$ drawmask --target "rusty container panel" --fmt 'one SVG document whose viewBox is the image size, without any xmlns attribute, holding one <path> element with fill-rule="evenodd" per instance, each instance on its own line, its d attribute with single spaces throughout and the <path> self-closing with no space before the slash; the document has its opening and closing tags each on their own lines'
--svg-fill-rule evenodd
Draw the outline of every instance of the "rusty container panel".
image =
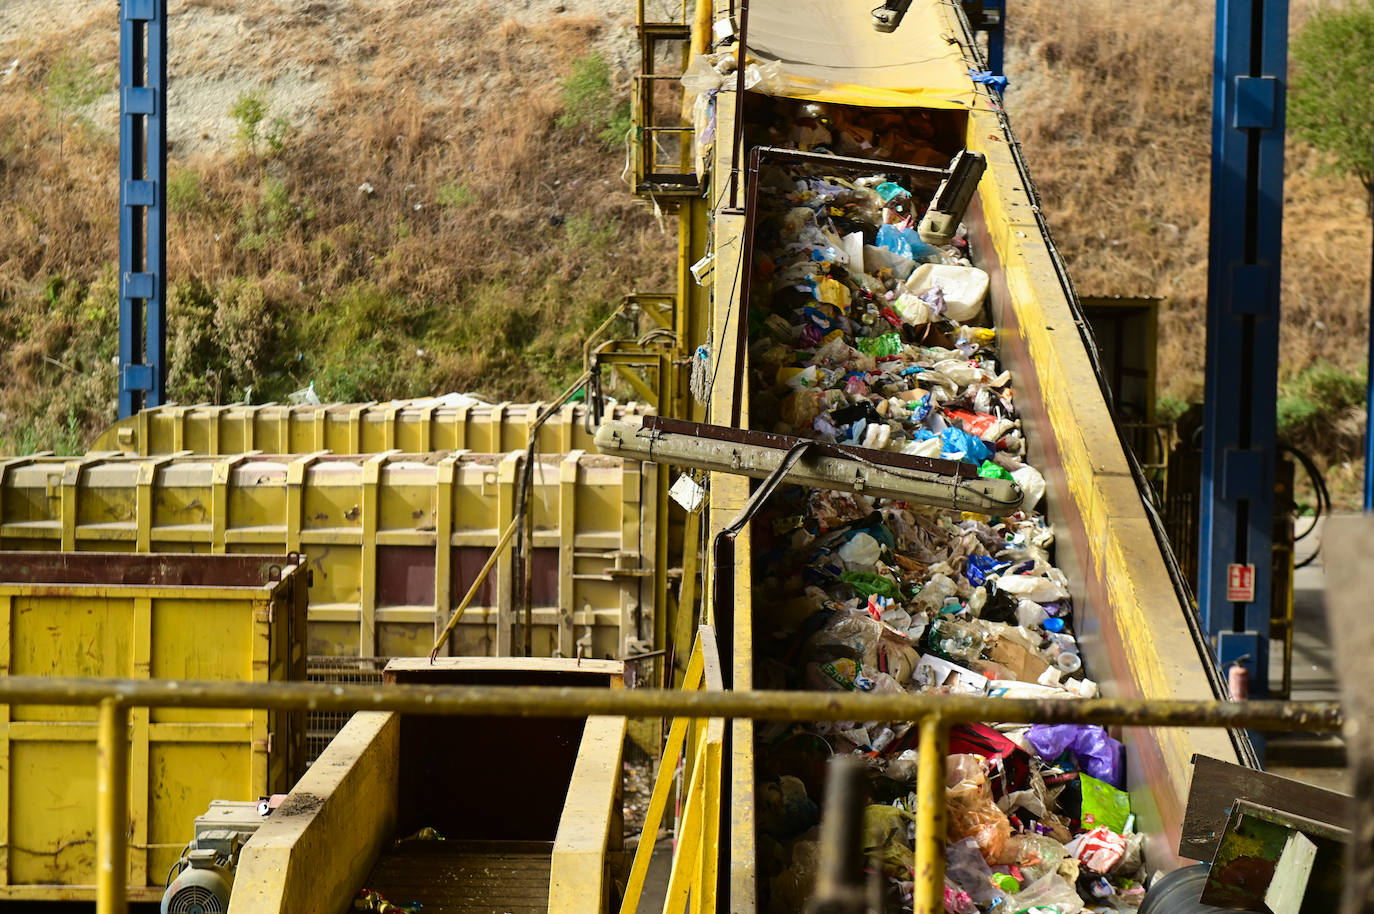
<svg viewBox="0 0 1374 914">
<path fill-rule="evenodd" d="M 344 454 L 368 454 L 394 450 L 416 453 L 443 450 L 466 450 L 491 453 L 525 448 L 532 423 L 545 408 L 543 404 L 479 403 L 469 398 L 451 396 L 397 400 L 377 403 L 305 405 L 170 405 L 147 409 L 108 428 L 96 441 L 91 450 L 146 456 L 189 451 L 194 454 L 227 455 L 249 452 L 296 454 L 329 451 Z M 587 407 L 579 402 L 563 406 L 539 429 L 537 449 L 548 454 L 592 448 L 592 434 L 587 427 Z M 652 411 L 643 404 L 631 403 L 608 408 L 610 418 L 626 418 Z"/>
<path fill-rule="evenodd" d="M 334 657 L 417 656 L 426 654 L 513 519 L 524 454 L 406 453 L 384 452 L 370 455 L 113 456 L 96 452 L 83 458 L 25 457 L 0 463 L 0 548 L 143 553 L 304 553 L 312 574 L 307 653 Z M 532 474 L 529 608 L 510 549 L 505 550 L 446 645 L 452 655 L 506 656 L 524 653 L 527 618 L 531 651 L 539 656 L 623 657 L 632 641 L 652 640 L 656 519 L 655 468 L 576 451 L 537 457 Z"/>
<path fill-rule="evenodd" d="M 260 555 L 158 555 L 0 551 L 0 658 L 6 674 L 20 675 L 248 681 L 305 680 L 307 663 L 302 644 L 309 574 L 299 557 Z M 290 788 L 304 766 L 304 715 L 300 713 L 206 709 L 135 709 L 131 712 L 130 900 L 158 900 L 168 871 L 192 834 L 194 820 L 215 799 L 248 800 Z M 6 802 L 1 805 L 0 898 L 89 900 L 95 896 L 95 843 L 96 709 L 30 705 L 0 708 L 0 768 L 7 772 Z"/>
</svg>

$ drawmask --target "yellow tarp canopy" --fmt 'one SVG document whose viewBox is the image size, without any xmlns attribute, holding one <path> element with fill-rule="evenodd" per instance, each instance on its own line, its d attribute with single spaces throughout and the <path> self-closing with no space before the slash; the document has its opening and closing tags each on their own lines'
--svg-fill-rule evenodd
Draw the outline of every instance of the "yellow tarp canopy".
<svg viewBox="0 0 1374 914">
<path fill-rule="evenodd" d="M 791 85 L 789 96 L 827 102 L 865 106 L 971 108 L 977 93 L 968 74 L 972 61 L 966 57 L 955 15 L 944 0 L 914 0 L 901 26 L 893 33 L 881 33 L 872 28 L 870 10 L 881 0 L 750 0 L 747 40 L 750 55 L 762 61 L 780 60 Z"/>
</svg>

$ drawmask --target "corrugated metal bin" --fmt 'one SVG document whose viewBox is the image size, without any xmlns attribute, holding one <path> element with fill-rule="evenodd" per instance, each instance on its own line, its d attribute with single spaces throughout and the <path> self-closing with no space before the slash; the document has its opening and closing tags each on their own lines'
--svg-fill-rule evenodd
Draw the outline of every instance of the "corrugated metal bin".
<svg viewBox="0 0 1374 914">
<path fill-rule="evenodd" d="M 490 453 L 526 448 L 530 429 L 544 404 L 510 404 L 454 403 L 439 397 L 373 403 L 309 405 L 170 405 L 147 409 L 108 428 L 96 441 L 91 451 L 111 451 L 134 455 L 158 455 L 184 451 L 208 455 L 235 454 L 253 451 L 277 454 L 309 453 L 327 450 L 343 454 L 369 454 L 396 449 L 413 453 L 462 449 Z M 543 453 L 564 453 L 576 449 L 594 449 L 584 403 L 566 404 L 540 428 L 537 445 Z M 629 418 L 652 410 L 642 404 L 631 403 L 607 409 L 607 418 Z"/>
<path fill-rule="evenodd" d="M 24 675 L 241 681 L 304 680 L 306 659 L 302 642 L 308 575 L 298 556 L 137 556 L 103 553 L 0 552 L 0 656 L 7 674 Z M 160 899 L 166 875 L 192 834 L 193 821 L 214 799 L 249 800 L 291 787 L 304 760 L 304 717 L 300 713 L 236 710 L 134 708 L 130 715 L 130 898 L 142 900 Z M 55 706 L 0 706 L 0 762 L 7 779 L 0 810 L 0 899 L 91 899 L 96 879 L 95 800 L 97 709 Z"/>
<path fill-rule="evenodd" d="M 0 463 L 0 548 L 81 551 L 182 552 L 303 552 L 316 576 L 310 594 L 309 654 L 341 656 L 417 656 L 426 654 L 513 518 L 524 452 L 490 456 L 463 452 L 407 455 L 389 452 L 368 456 L 308 455 L 204 457 L 24 457 Z M 539 459 L 533 475 L 532 645 L 535 655 L 624 657 L 630 640 L 652 640 L 657 512 L 654 466 L 576 451 Z M 523 581 L 518 584 L 508 548 L 449 640 L 450 654 L 508 656 L 523 648 Z"/>
</svg>

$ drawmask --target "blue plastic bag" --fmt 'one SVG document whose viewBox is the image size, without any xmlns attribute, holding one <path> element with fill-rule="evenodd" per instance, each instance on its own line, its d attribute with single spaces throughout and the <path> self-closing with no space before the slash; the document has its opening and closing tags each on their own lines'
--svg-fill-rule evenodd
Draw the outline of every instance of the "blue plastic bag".
<svg viewBox="0 0 1374 914">
<path fill-rule="evenodd" d="M 912 228 L 899 229 L 894 225 L 885 223 L 879 228 L 875 241 L 875 245 L 886 249 L 897 255 L 918 261 L 922 261 L 940 257 L 938 249 L 921 240 L 917 231 Z"/>
<path fill-rule="evenodd" d="M 1010 563 L 998 560 L 990 556 L 978 555 L 970 555 L 967 560 L 965 575 L 971 585 L 976 587 L 982 585 L 986 580 L 987 575 L 1002 571 L 1009 567 Z"/>
<path fill-rule="evenodd" d="M 981 439 L 951 425 L 941 433 L 942 445 L 942 456 L 948 459 L 958 459 L 977 466 L 992 456 L 992 451 Z"/>
<path fill-rule="evenodd" d="M 894 225 L 885 223 L 879 228 L 875 241 L 876 245 L 900 256 L 914 259 L 912 245 Z"/>
</svg>

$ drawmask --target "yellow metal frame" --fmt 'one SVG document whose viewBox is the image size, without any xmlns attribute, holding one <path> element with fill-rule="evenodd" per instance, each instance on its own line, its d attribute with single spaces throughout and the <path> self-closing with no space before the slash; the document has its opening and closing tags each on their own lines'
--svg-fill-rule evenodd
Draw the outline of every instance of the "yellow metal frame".
<svg viewBox="0 0 1374 914">
<path fill-rule="evenodd" d="M 549 914 L 605 914 L 610 884 L 608 850 L 620 847 L 620 774 L 628 721 L 624 716 L 592 716 L 587 719 L 552 850 L 548 910 Z"/>
<path fill-rule="evenodd" d="M 0 586 L 0 672 L 147 677 L 225 676 L 227 681 L 275 682 L 302 678 L 306 664 L 298 652 L 305 618 L 306 568 L 279 557 L 258 556 L 266 576 L 268 563 L 276 563 L 277 579 L 242 585 L 40 583 L 13 578 Z M 265 711 L 152 713 L 146 706 L 121 711 L 128 738 L 122 753 L 129 841 L 123 860 L 134 895 L 145 901 L 160 896 L 163 876 L 184 841 L 178 831 L 214 797 L 245 799 L 288 788 L 296 778 L 304 749 L 304 715 Z M 69 753 L 99 753 L 99 736 L 106 719 L 58 708 L 28 709 L 16 719 L 12 705 L 0 705 L 0 766 L 11 782 L 0 797 L 0 898 L 30 901 L 90 899 L 97 872 L 108 862 L 90 857 L 92 794 L 82 790 L 87 763 Z M 199 633 L 212 632 L 215 649 L 198 653 L 184 649 Z M 53 624 L 61 627 L 63 638 L 49 641 L 46 633 Z M 16 569 L 25 565 L 24 554 L 8 554 Z M 49 796 L 48 806 L 32 798 Z"/>
<path fill-rule="evenodd" d="M 657 835 L 680 758 L 683 762 L 683 780 L 689 783 L 682 802 L 683 816 L 679 823 L 663 914 L 683 914 L 690 897 L 694 913 L 715 910 L 720 812 L 722 803 L 721 778 L 724 736 L 724 719 L 676 717 L 671 724 L 620 909 L 620 914 L 636 914 Z M 714 631 L 710 626 L 701 626 L 680 688 L 684 692 L 723 692 L 723 684 Z"/>
<path fill-rule="evenodd" d="M 532 423 L 545 407 L 542 403 L 445 405 L 437 398 L 417 398 L 379 403 L 302 405 L 256 404 L 165 406 L 146 409 L 107 428 L 91 445 L 90 452 L 134 456 L 167 455 L 179 453 L 226 455 L 257 452 L 283 454 L 329 451 L 359 455 L 397 449 L 410 453 L 464 449 L 480 452 L 501 452 L 525 447 Z M 538 431 L 538 447 L 547 454 L 591 447 L 585 404 L 570 403 L 561 407 Z M 642 404 L 629 403 L 616 406 L 616 412 L 628 416 L 642 414 Z M 654 318 L 652 301 L 642 311 Z"/>
<path fill-rule="evenodd" d="M 308 653 L 344 656 L 407 656 L 424 654 L 452 617 L 451 609 L 468 586 L 467 549 L 491 550 L 512 521 L 523 454 L 399 454 L 392 452 L 335 457 L 321 452 L 286 456 L 93 457 L 84 461 L 38 456 L 0 465 L 0 546 L 44 551 L 261 552 L 305 551 L 319 574 L 310 594 Z M 657 468 L 578 451 L 539 457 L 534 472 L 532 545 L 542 560 L 557 560 L 557 598 L 541 599 L 531 612 L 536 653 L 574 655 L 583 639 L 588 653 L 625 657 L 627 640 L 652 637 L 650 617 L 665 601 L 668 556 L 657 531 L 667 512 L 666 487 Z M 453 631 L 452 653 L 508 654 L 521 648 L 517 627 L 524 623 L 508 550 L 492 570 L 492 599 L 479 595 Z M 382 593 L 388 558 L 398 548 L 431 552 L 433 592 L 411 597 Z M 661 384 L 668 376 L 672 359 L 651 353 Z M 643 621 L 642 630 L 621 630 L 626 619 Z"/>
<path fill-rule="evenodd" d="M 782 721 L 917 720 L 922 734 L 918 764 L 918 833 L 914 872 L 917 877 L 915 914 L 940 914 L 943 910 L 944 751 L 950 726 L 977 721 L 1324 731 L 1339 731 L 1344 720 L 1336 702 L 1085 700 L 1015 700 L 930 695 L 721 690 L 710 688 L 704 656 L 694 680 L 709 686 L 692 690 L 549 688 L 396 685 L 384 687 L 299 683 L 220 683 L 27 677 L 0 678 L 0 704 L 34 703 L 101 707 L 97 782 L 107 786 L 99 792 L 98 859 L 102 862 L 97 890 L 99 914 L 126 912 L 127 871 L 112 865 L 127 854 L 128 741 L 127 724 L 129 707 L 261 708 L 347 711 L 374 710 L 428 715 L 560 717 L 600 716 L 705 719 L 705 754 L 698 783 L 704 805 L 710 783 L 719 783 L 719 767 L 712 768 L 711 745 L 724 731 L 711 723 L 728 718 Z M 699 859 L 684 858 L 682 874 L 669 890 L 695 898 L 693 914 L 714 914 L 714 874 L 721 855 L 711 847 L 719 825 L 703 807 L 692 837 Z M 661 814 L 667 788 L 655 783 Z M 677 731 L 685 742 L 686 726 Z"/>
<path fill-rule="evenodd" d="M 684 0 L 668 21 L 654 21 L 649 17 L 644 0 L 639 0 L 637 7 L 637 28 L 640 39 L 640 66 L 632 84 L 632 137 L 630 151 L 635 193 L 672 205 L 679 199 L 698 197 L 701 191 L 700 180 L 684 180 L 693 174 L 694 128 L 683 115 L 675 124 L 655 124 L 655 84 L 679 80 L 696 48 L 696 38 L 701 24 L 701 4 L 690 0 Z M 660 134 L 677 135 L 678 159 L 676 163 L 659 161 L 657 153 Z M 659 45 L 679 45 L 677 61 L 665 71 L 658 70 Z M 709 7 L 705 26 L 709 29 Z M 682 108 L 675 106 L 673 112 L 681 112 Z"/>
</svg>

